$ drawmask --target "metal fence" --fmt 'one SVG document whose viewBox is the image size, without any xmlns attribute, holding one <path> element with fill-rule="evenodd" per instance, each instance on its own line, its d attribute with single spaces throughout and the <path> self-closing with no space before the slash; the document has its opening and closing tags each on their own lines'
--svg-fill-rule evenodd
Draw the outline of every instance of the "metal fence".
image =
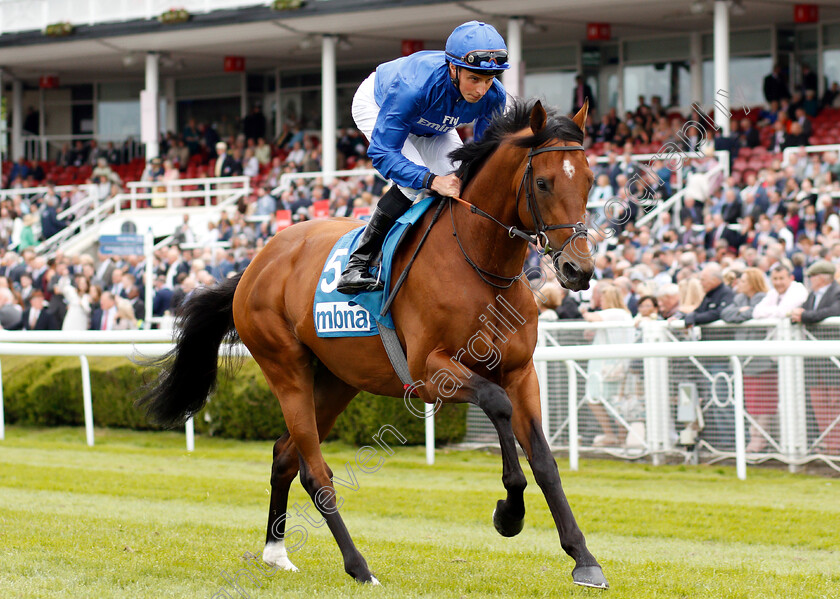
<svg viewBox="0 0 840 599">
<path fill-rule="evenodd" d="M 711 463 L 743 454 L 745 463 L 758 463 L 773 459 L 789 464 L 792 469 L 817 459 L 840 471 L 840 342 L 840 317 L 807 328 L 785 321 L 751 321 L 737 326 L 720 323 L 686 329 L 680 323 L 648 322 L 638 327 L 631 324 L 573 322 L 540 323 L 540 346 L 564 348 L 563 352 L 536 351 L 535 362 L 540 379 L 544 428 L 553 449 L 581 449 L 627 459 L 647 458 L 657 464 L 673 458 Z M 468 413 L 466 442 L 496 444 L 495 430 L 482 413 L 471 406 Z M 738 402 L 744 410 L 743 439 L 739 444 Z"/>
</svg>

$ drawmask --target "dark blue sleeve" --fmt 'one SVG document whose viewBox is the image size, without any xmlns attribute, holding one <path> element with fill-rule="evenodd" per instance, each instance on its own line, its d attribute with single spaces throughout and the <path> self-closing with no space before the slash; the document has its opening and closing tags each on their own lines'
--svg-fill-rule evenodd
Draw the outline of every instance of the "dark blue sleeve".
<svg viewBox="0 0 840 599">
<path fill-rule="evenodd" d="M 477 119 L 474 128 L 474 140 L 480 141 L 493 118 L 497 114 L 504 112 L 507 94 L 502 85 L 498 80 L 494 80 L 491 93 L 493 93 L 495 97 L 489 105 L 487 111 Z"/>
<path fill-rule="evenodd" d="M 419 166 L 402 155 L 402 148 L 410 132 L 411 123 L 419 113 L 419 102 L 423 91 L 410 88 L 405 82 L 398 78 L 390 86 L 385 96 L 372 132 L 368 155 L 374 167 L 385 177 L 394 181 L 398 184 L 413 189 L 422 189 L 425 177 L 430 172 L 428 168 Z"/>
</svg>

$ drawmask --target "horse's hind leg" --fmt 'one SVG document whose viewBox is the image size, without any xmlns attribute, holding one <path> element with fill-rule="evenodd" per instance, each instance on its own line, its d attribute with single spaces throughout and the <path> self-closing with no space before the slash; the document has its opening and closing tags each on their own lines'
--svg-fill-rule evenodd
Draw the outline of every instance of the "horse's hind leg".
<svg viewBox="0 0 840 599">
<path fill-rule="evenodd" d="M 271 494 L 265 547 L 262 556 L 264 562 L 282 570 L 299 570 L 288 558 L 285 540 L 287 514 L 288 496 L 291 484 L 298 472 L 298 453 L 288 432 L 277 440 L 274 446 L 271 479 Z M 292 551 L 298 548 L 293 544 Z"/>
<path fill-rule="evenodd" d="M 321 453 L 315 402 L 315 374 L 309 351 L 288 335 L 280 339 L 275 339 L 274 350 L 270 356 L 253 353 L 271 389 L 281 404 L 291 440 L 299 453 L 301 466 L 301 483 L 327 524 L 335 539 L 343 556 L 345 571 L 358 581 L 378 583 L 371 573 L 366 562 L 354 544 L 339 513 L 335 490 L 331 480 L 331 473 Z M 283 356 L 283 362 L 276 361 L 278 354 Z M 270 329 L 276 333 L 281 329 Z"/>
<path fill-rule="evenodd" d="M 299 547 L 296 543 L 287 549 L 285 541 L 288 499 L 290 487 L 299 470 L 299 455 L 288 431 L 274 445 L 271 481 L 271 494 L 265 547 L 263 553 L 263 561 L 282 570 L 298 571 L 288 557 L 287 551 L 294 551 Z M 314 391 L 319 438 L 322 442 L 333 426 L 336 419 L 356 394 L 357 390 L 345 384 L 325 369 L 316 373 Z M 302 544 L 303 539 L 295 539 Z"/>
</svg>

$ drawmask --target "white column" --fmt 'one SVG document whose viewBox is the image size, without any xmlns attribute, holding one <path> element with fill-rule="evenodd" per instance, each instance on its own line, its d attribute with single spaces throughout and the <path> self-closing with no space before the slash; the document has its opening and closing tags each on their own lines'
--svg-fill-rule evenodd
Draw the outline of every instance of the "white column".
<svg viewBox="0 0 840 599">
<path fill-rule="evenodd" d="M 145 75 L 145 96 L 141 102 L 141 129 L 146 151 L 146 160 L 159 156 L 159 137 L 160 133 L 159 120 L 159 53 L 149 52 L 146 54 Z"/>
<path fill-rule="evenodd" d="M 8 159 L 7 153 L 7 110 L 5 110 L 1 116 L 0 114 L 0 172 L 2 169 L 2 162 Z M 0 103 L 2 103 L 4 90 L 3 77 L 5 74 L 2 68 L 0 68 Z M 2 383 L 0 380 L 0 386 Z"/>
<path fill-rule="evenodd" d="M 715 107 L 714 111 L 715 121 L 721 135 L 730 135 L 730 119 L 731 115 L 729 97 L 732 91 L 730 86 L 729 73 L 729 33 L 730 35 L 728 4 L 725 0 L 715 0 L 714 11 L 714 68 L 715 78 L 714 99 Z"/>
<path fill-rule="evenodd" d="M 276 139 L 280 136 L 282 129 L 282 119 L 283 117 L 281 103 L 281 90 L 280 92 L 281 78 L 280 70 L 278 67 L 275 71 L 275 128 L 274 135 Z"/>
<path fill-rule="evenodd" d="M 177 105 L 175 89 L 175 77 L 169 77 L 164 80 L 164 94 L 166 106 L 166 130 L 177 134 Z"/>
<path fill-rule="evenodd" d="M 324 173 L 324 183 L 332 181 L 332 174 L 336 169 L 336 117 L 337 111 L 336 88 L 336 55 L 337 35 L 323 35 L 322 40 L 322 126 L 321 134 L 322 146 L 322 169 Z"/>
<path fill-rule="evenodd" d="M 702 33 L 693 31 L 690 35 L 690 61 L 691 95 L 690 102 L 696 102 L 702 106 L 703 104 L 703 69 L 702 46 Z"/>
<path fill-rule="evenodd" d="M 515 97 L 521 96 L 523 92 L 522 85 L 522 32 L 524 21 L 523 17 L 512 17 L 508 19 L 507 36 L 508 60 L 510 67 L 502 76 L 504 86 L 508 93 Z"/>
<path fill-rule="evenodd" d="M 825 86 L 824 48 L 823 25 L 822 23 L 818 23 L 817 28 L 818 41 L 817 54 L 817 69 L 818 83 L 817 98 L 821 99 L 826 91 Z"/>
<path fill-rule="evenodd" d="M 240 112 L 243 119 L 250 113 L 248 98 L 247 77 L 246 73 L 242 72 L 240 75 Z"/>
<path fill-rule="evenodd" d="M 623 115 L 625 110 L 625 104 L 624 91 L 625 87 L 624 83 L 624 42 L 620 40 L 618 44 L 619 54 L 618 86 L 617 115 Z"/>
<path fill-rule="evenodd" d="M 45 102 L 45 91 L 43 88 L 39 88 L 39 103 L 38 107 L 39 117 L 39 130 L 41 151 L 40 160 L 46 161 L 50 159 L 49 154 L 49 150 L 46 139 Z"/>
<path fill-rule="evenodd" d="M 22 136 L 23 118 L 24 120 L 22 98 L 23 90 L 22 81 L 19 79 L 13 79 L 12 85 L 12 160 L 16 160 L 24 155 L 24 146 Z"/>
</svg>

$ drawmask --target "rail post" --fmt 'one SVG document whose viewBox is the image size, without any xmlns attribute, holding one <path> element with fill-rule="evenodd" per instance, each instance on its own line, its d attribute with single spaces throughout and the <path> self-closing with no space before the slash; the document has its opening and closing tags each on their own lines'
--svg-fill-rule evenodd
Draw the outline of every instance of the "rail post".
<svg viewBox="0 0 840 599">
<path fill-rule="evenodd" d="M 568 386 L 569 436 L 569 465 L 571 471 L 579 471 L 579 452 L 578 409 L 577 386 L 577 373 L 574 360 L 566 360 Z"/>
<path fill-rule="evenodd" d="M 82 378 L 83 400 L 87 446 L 94 446 L 94 433 L 91 388 L 90 381 L 90 374 L 88 361 L 86 355 L 80 355 L 81 370 Z"/>
<path fill-rule="evenodd" d="M 645 406 L 647 427 L 646 435 L 654 466 L 662 463 L 664 454 L 672 448 L 669 436 L 670 426 L 670 407 L 668 358 L 662 357 L 649 357 L 643 359 Z M 661 342 L 666 341 L 664 323 L 644 322 L 642 326 L 642 339 L 644 344 Z"/>
<path fill-rule="evenodd" d="M 739 357 L 731 355 L 730 360 L 733 370 L 733 393 L 735 420 L 736 471 L 739 480 L 746 480 L 745 423 L 743 372 L 741 362 Z"/>
</svg>

